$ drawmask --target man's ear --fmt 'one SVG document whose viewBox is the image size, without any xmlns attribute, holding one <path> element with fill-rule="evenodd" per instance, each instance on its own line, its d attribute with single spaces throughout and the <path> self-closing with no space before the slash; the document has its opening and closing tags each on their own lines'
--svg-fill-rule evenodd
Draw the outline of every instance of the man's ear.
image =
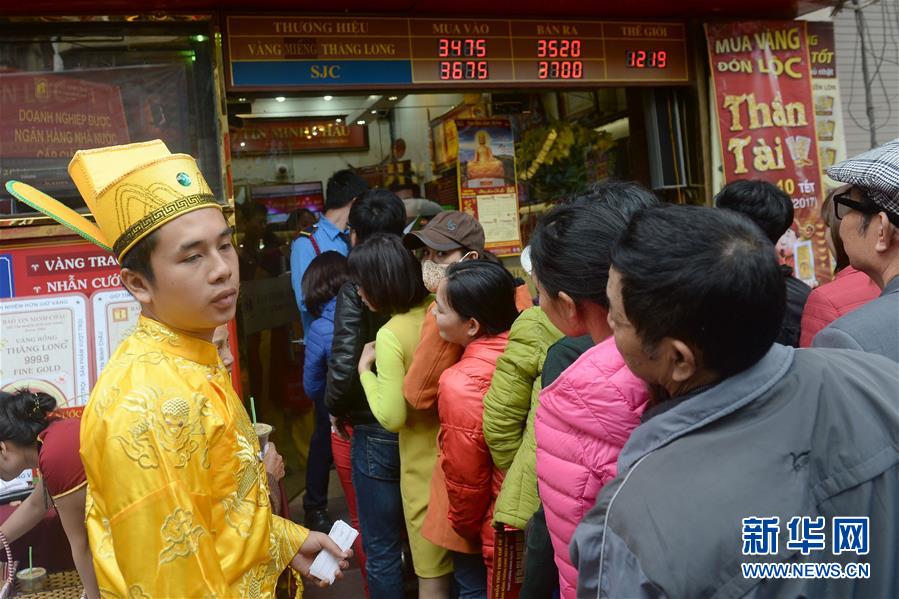
<svg viewBox="0 0 899 599">
<path fill-rule="evenodd" d="M 878 234 L 875 246 L 875 250 L 882 253 L 888 251 L 893 244 L 899 244 L 899 228 L 891 223 L 884 212 L 877 213 Z"/>
<path fill-rule="evenodd" d="M 136 300 L 142 304 L 148 304 L 152 302 L 152 287 L 145 277 L 137 272 L 126 268 L 122 268 L 120 276 L 123 284 Z"/>
<path fill-rule="evenodd" d="M 685 343 L 677 339 L 673 339 L 670 344 L 671 376 L 674 383 L 682 383 L 691 379 L 697 373 L 697 356 L 693 349 Z"/>
</svg>

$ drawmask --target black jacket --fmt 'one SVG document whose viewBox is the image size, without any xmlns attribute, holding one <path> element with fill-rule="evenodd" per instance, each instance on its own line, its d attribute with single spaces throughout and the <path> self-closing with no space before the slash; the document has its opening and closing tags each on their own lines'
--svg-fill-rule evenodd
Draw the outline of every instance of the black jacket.
<svg viewBox="0 0 899 599">
<path fill-rule="evenodd" d="M 781 329 L 776 341 L 779 343 L 797 348 L 799 347 L 801 329 L 800 325 L 805 304 L 811 291 L 810 287 L 792 275 L 792 268 L 787 265 L 782 265 L 781 270 L 784 276 L 786 287 L 786 309 Z"/>
<path fill-rule="evenodd" d="M 380 315 L 372 312 L 362 303 L 354 283 L 348 282 L 343 285 L 338 294 L 335 314 L 332 353 L 328 364 L 327 385 L 325 393 L 325 402 L 329 412 L 336 417 L 347 420 L 351 425 L 377 423 L 370 409 L 358 376 L 358 365 L 362 350 L 365 344 L 374 340 L 378 331 L 389 319 L 389 315 Z"/>
</svg>

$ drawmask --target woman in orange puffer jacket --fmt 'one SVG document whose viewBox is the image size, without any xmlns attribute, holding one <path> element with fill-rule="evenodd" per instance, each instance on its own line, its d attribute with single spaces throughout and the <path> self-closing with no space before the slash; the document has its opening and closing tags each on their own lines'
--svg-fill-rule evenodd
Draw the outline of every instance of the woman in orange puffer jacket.
<svg viewBox="0 0 899 599">
<path fill-rule="evenodd" d="M 444 475 L 449 504 L 449 520 L 455 532 L 471 542 L 477 553 L 452 552 L 460 599 L 486 599 L 493 556 L 493 528 L 491 524 L 493 504 L 502 484 L 502 472 L 494 467 L 482 428 L 483 398 L 490 386 L 497 359 L 502 355 L 508 340 L 508 331 L 518 314 L 515 302 L 515 281 L 502 265 L 480 261 L 469 261 L 452 265 L 438 288 L 435 315 L 442 339 L 465 348 L 461 359 L 441 375 L 438 390 L 438 410 L 441 423 L 438 464 Z"/>
</svg>

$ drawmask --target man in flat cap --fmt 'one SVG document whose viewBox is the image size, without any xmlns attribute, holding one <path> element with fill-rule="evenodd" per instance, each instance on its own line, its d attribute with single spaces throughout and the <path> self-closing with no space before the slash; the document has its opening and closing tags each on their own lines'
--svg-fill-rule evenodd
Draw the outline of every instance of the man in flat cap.
<svg viewBox="0 0 899 599">
<path fill-rule="evenodd" d="M 836 217 L 840 222 L 840 236 L 852 266 L 868 275 L 883 291 L 880 296 L 857 310 L 834 321 L 814 338 L 812 346 L 853 349 L 880 354 L 899 362 L 899 138 L 836 165 L 827 170 L 827 174 L 835 180 L 852 185 L 849 189 L 833 198 Z"/>
</svg>

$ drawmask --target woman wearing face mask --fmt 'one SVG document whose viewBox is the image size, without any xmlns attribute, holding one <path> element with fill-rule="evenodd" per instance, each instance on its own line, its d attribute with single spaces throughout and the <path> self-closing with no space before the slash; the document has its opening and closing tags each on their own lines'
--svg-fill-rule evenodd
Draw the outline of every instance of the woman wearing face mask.
<svg viewBox="0 0 899 599">
<path fill-rule="evenodd" d="M 448 516 L 454 530 L 475 545 L 476 551 L 453 551 L 455 574 L 460 599 L 486 599 L 492 573 L 494 538 L 492 523 L 493 503 L 502 485 L 502 472 L 494 466 L 483 434 L 482 417 L 484 396 L 491 383 L 497 360 L 507 346 L 509 330 L 518 315 L 515 299 L 515 281 L 501 265 L 479 261 L 470 261 L 451 265 L 438 288 L 435 314 L 441 337 L 465 349 L 461 359 L 440 376 L 438 409 L 441 424 L 439 465 L 445 479 L 445 487 L 450 506 Z"/>
<path fill-rule="evenodd" d="M 397 533 L 382 553 L 400 559 L 401 527 L 405 524 L 413 556 L 413 565 L 419 580 L 419 599 L 447 599 L 450 593 L 452 561 L 447 550 L 425 538 L 421 531 L 427 511 L 431 480 L 436 464 L 439 421 L 436 409 L 419 410 L 409 406 L 403 395 L 403 379 L 416 352 L 426 311 L 433 299 L 423 286 L 419 264 L 397 236 L 377 234 L 355 247 L 349 257 L 350 274 L 358 286 L 360 298 L 373 312 L 392 315 L 389 321 L 377 331 L 376 342 L 365 345 L 358 366 L 361 383 L 372 414 L 386 430 L 398 433 L 400 479 L 396 495 L 401 495 L 402 513 L 394 514 L 397 521 L 380 523 Z M 388 472 L 397 469 L 396 464 L 381 464 Z M 391 597 L 402 597 L 403 591 L 399 587 Z"/>
<path fill-rule="evenodd" d="M 439 284 L 451 264 L 471 260 L 482 260 L 498 262 L 497 258 L 484 249 L 485 239 L 483 228 L 472 215 L 458 211 L 446 211 L 438 214 L 421 230 L 407 234 L 404 239 L 405 246 L 411 250 L 423 249 L 422 262 L 423 282 L 431 293 L 436 293 Z M 404 382 L 404 391 L 408 402 L 415 408 L 424 409 L 434 406 L 437 400 L 438 382 L 442 372 L 457 362 L 462 355 L 464 348 L 441 338 L 431 306 L 426 317 L 418 350 Z M 516 306 L 520 312 L 534 305 L 526 284 L 520 283 L 516 289 Z"/>
<path fill-rule="evenodd" d="M 20 388 L 12 393 L 0 392 L 0 477 L 6 481 L 14 479 L 27 469 L 39 468 L 43 477 L 35 482 L 34 491 L 0 527 L 0 535 L 9 544 L 38 524 L 51 507 L 56 508 L 70 545 L 75 565 L 85 590 L 85 595 L 91 599 L 100 598 L 85 526 L 86 477 L 79 453 L 80 418 L 61 418 L 56 415 L 56 400 L 48 394 Z"/>
</svg>

